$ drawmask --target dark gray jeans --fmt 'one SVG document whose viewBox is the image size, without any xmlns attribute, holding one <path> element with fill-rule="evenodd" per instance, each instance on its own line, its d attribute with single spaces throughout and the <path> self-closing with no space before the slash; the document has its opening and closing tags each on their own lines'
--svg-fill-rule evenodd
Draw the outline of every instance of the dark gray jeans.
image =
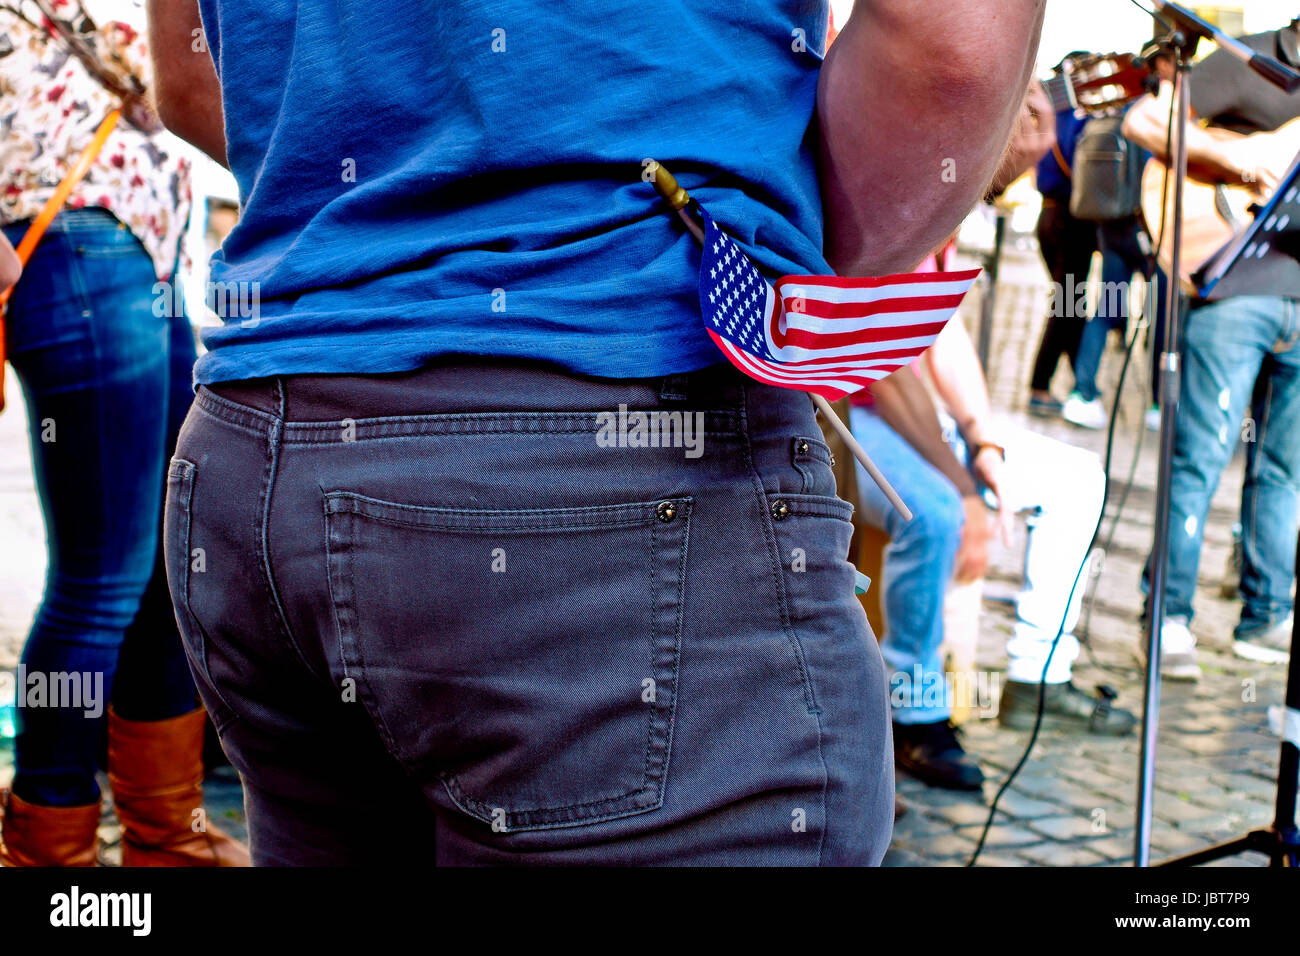
<svg viewBox="0 0 1300 956">
<path fill-rule="evenodd" d="M 581 379 L 548 366 L 464 361 L 394 376 L 302 376 L 201 387 L 170 467 L 165 532 L 170 585 L 191 665 L 229 756 L 242 775 L 254 861 L 259 864 L 878 864 L 890 839 L 893 807 L 892 749 L 883 663 L 855 595 L 848 551 L 851 506 L 836 498 L 828 455 L 807 396 L 754 384 L 727 366 L 651 381 Z M 615 443 L 608 427 L 622 405 L 629 411 L 703 413 L 703 448 L 642 447 L 629 426 Z"/>
</svg>

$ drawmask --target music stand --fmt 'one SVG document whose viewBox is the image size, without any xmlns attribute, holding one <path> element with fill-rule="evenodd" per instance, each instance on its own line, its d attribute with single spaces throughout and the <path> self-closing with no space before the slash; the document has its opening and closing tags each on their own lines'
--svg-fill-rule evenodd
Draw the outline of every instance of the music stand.
<svg viewBox="0 0 1300 956">
<path fill-rule="evenodd" d="M 1282 259 L 1300 275 L 1300 262 L 1296 259 L 1300 248 L 1300 154 L 1293 161 L 1271 199 L 1256 213 L 1252 222 L 1241 230 L 1203 265 L 1192 278 L 1202 300 L 1216 300 L 1252 293 L 1259 288 L 1256 278 L 1262 266 L 1275 266 Z"/>
</svg>

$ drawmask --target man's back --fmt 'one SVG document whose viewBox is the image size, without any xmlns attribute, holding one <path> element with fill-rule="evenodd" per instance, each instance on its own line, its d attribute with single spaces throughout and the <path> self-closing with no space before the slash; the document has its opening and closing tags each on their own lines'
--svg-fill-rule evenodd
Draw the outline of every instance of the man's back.
<svg viewBox="0 0 1300 956">
<path fill-rule="evenodd" d="M 228 159 L 241 187 L 242 218 L 212 265 L 215 283 L 258 283 L 259 320 L 231 323 L 204 338 L 211 351 L 196 368 L 199 382 L 306 372 L 386 372 L 416 368 L 438 354 L 458 352 L 544 359 L 586 374 L 645 376 L 700 368 L 718 359 L 699 323 L 691 241 L 665 218 L 639 174 L 643 158 L 662 158 L 765 267 L 778 272 L 826 272 L 814 158 L 806 143 L 827 19 L 824 3 L 786 0 L 741 4 L 607 0 L 589 2 L 341 0 L 327 5 L 283 0 L 202 0 L 205 31 L 223 83 Z"/>
</svg>

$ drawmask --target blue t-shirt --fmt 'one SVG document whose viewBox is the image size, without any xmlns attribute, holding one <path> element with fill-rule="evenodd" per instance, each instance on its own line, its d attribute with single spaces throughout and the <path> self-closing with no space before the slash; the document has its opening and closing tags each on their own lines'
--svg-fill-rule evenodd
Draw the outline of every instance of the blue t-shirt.
<svg viewBox="0 0 1300 956">
<path fill-rule="evenodd" d="M 207 333 L 195 376 L 200 383 L 294 373 L 377 373 L 410 370 L 448 353 L 541 359 L 599 377 L 644 377 L 694 370 L 721 360 L 701 325 L 697 294 L 698 249 L 641 176 L 643 158 L 660 159 L 763 268 L 774 274 L 826 271 L 811 121 L 828 17 L 825 0 L 549 0 L 200 0 L 206 38 L 222 82 L 228 158 L 240 190 L 241 219 L 212 260 L 211 279 L 228 321 Z"/>
</svg>

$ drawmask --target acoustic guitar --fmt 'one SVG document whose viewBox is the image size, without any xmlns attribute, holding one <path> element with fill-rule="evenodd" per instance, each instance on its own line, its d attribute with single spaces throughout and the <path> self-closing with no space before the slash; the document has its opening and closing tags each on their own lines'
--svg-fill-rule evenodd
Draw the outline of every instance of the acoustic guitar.
<svg viewBox="0 0 1300 956">
<path fill-rule="evenodd" d="M 1108 115 L 1147 92 L 1148 78 L 1151 74 L 1150 67 L 1134 54 L 1108 53 L 1067 58 L 1051 78 L 1041 82 L 1056 112 L 1068 110 L 1080 111 L 1096 116 Z"/>
<path fill-rule="evenodd" d="M 1269 200 L 1256 181 L 1223 182 L 1208 170 L 1190 164 L 1183 204 L 1184 222 L 1181 279 L 1190 291 L 1193 287 L 1191 277 L 1242 228 L 1252 221 L 1251 207 Z M 1145 167 L 1142 185 L 1142 209 L 1150 235 L 1160 242 L 1158 256 L 1161 267 L 1168 272 L 1172 263 L 1174 174 L 1163 160 L 1152 158 Z M 1248 140 L 1251 155 L 1258 157 L 1258 166 L 1281 171 L 1287 169 L 1300 150 L 1300 118 L 1272 131 L 1245 135 L 1214 128 L 1205 130 L 1218 140 Z"/>
</svg>

